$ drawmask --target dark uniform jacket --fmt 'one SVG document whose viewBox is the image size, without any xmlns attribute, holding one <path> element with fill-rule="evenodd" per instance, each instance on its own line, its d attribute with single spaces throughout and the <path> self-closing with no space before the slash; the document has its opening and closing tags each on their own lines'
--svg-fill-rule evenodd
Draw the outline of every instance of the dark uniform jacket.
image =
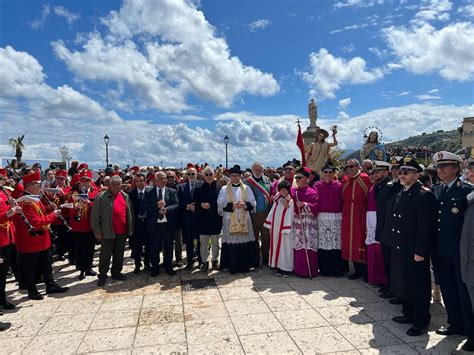
<svg viewBox="0 0 474 355">
<path fill-rule="evenodd" d="M 147 230 L 148 234 L 152 237 L 155 230 L 158 218 L 159 212 L 157 205 L 158 199 L 157 186 L 147 186 L 145 192 L 145 209 L 147 212 Z M 179 202 L 176 190 L 168 187 L 165 188 L 164 195 L 164 200 L 166 204 L 167 213 L 166 216 L 168 230 L 171 234 L 176 230 L 177 226 L 177 214 L 179 207 Z"/>
<path fill-rule="evenodd" d="M 374 185 L 375 196 L 376 202 L 376 215 L 377 219 L 375 235 L 375 240 L 384 244 L 390 245 L 390 241 L 383 238 L 383 230 L 386 220 L 386 215 L 387 209 L 392 199 L 399 191 L 401 186 L 398 182 L 394 184 L 388 176 L 378 183 Z"/>
<path fill-rule="evenodd" d="M 196 189 L 194 195 L 194 201 L 196 205 L 196 216 L 198 233 L 204 235 L 215 235 L 221 233 L 222 225 L 222 216 L 219 215 L 217 201 L 221 187 L 216 180 L 210 185 L 206 182 Z M 203 209 L 201 206 L 202 203 L 210 203 L 210 209 Z"/>
<path fill-rule="evenodd" d="M 382 222 L 379 224 L 378 219 L 377 221 L 376 234 L 376 240 L 381 243 L 390 246 L 392 238 L 392 218 L 396 195 L 403 189 L 403 186 L 398 182 L 393 182 L 390 190 L 386 187 L 384 188 L 384 192 L 379 198 L 376 191 L 376 196 L 377 210 L 379 202 L 382 206 L 385 202 L 385 211 L 383 212 L 383 216 L 381 215 Z M 381 199 L 386 196 L 389 196 L 388 200 L 384 202 Z M 381 214 L 381 212 L 377 213 L 377 218 L 379 218 L 379 213 Z M 378 201 L 381 200 L 382 202 Z"/>
<path fill-rule="evenodd" d="M 392 236 L 391 253 L 391 283 L 390 288 L 392 292 L 406 302 L 419 302 L 429 300 L 431 296 L 430 250 L 435 230 L 436 212 L 436 198 L 429 190 L 424 188 L 420 182 L 416 182 L 408 191 L 401 190 L 396 196 L 391 216 L 386 216 L 390 219 Z M 414 254 L 424 257 L 424 261 L 414 262 Z"/>
<path fill-rule="evenodd" d="M 446 192 L 443 192 L 443 184 L 435 184 L 431 189 L 438 201 L 436 236 L 434 248 L 433 252 L 435 256 L 454 258 L 459 258 L 460 254 L 459 250 L 461 234 L 464 218 L 467 208 L 467 196 L 472 190 L 472 185 L 463 182 L 458 178 Z"/>
<path fill-rule="evenodd" d="M 460 248 L 461 258 L 461 265 L 462 279 L 466 284 L 470 286 L 474 286 L 474 191 L 467 196 L 468 204 L 468 208 L 465 216 L 462 233 L 461 240 Z"/>
</svg>

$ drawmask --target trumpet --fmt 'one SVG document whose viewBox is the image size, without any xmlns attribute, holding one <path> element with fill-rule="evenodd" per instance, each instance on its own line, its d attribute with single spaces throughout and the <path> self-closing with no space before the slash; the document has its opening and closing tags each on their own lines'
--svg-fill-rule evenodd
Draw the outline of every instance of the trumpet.
<svg viewBox="0 0 474 355">
<path fill-rule="evenodd" d="M 44 198 L 47 203 L 52 206 L 55 210 L 59 209 L 57 205 L 52 201 L 49 198 L 45 192 L 41 191 L 40 194 L 40 198 Z M 72 228 L 68 225 L 68 224 L 65 218 L 60 214 L 59 213 L 58 217 L 62 222 L 65 227 L 66 227 L 68 233 Z"/>
<path fill-rule="evenodd" d="M 76 214 L 75 219 L 76 221 L 80 221 L 81 219 L 82 212 L 83 206 L 83 202 L 87 202 L 89 201 L 89 197 L 88 194 L 78 194 L 74 196 L 74 199 L 77 201 L 82 203 L 79 204 L 79 208 Z"/>
<path fill-rule="evenodd" d="M 11 207 L 21 207 L 7 192 L 3 186 L 0 186 L 0 188 L 2 191 L 6 196 Z M 34 228 L 28 220 L 23 211 L 21 209 L 18 213 L 26 225 L 28 229 L 29 232 L 31 232 L 35 229 Z"/>
</svg>

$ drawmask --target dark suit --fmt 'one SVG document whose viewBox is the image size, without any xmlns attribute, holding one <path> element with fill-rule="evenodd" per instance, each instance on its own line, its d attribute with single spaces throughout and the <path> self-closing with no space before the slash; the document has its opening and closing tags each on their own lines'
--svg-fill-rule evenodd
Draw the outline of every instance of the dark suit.
<svg viewBox="0 0 474 355">
<path fill-rule="evenodd" d="M 177 214 L 179 207 L 179 202 L 176 190 L 166 187 L 164 190 L 164 194 L 163 198 L 166 204 L 165 207 L 167 211 L 165 223 L 158 223 L 158 219 L 162 216 L 159 212 L 158 205 L 158 186 L 147 187 L 145 194 L 145 209 L 147 213 L 147 229 L 150 246 L 150 258 L 152 269 L 157 272 L 159 268 L 160 256 L 160 248 L 162 244 L 163 250 L 164 263 L 165 270 L 172 270 L 173 244 L 173 234 L 177 227 Z"/>
<path fill-rule="evenodd" d="M 390 290 L 404 302 L 404 312 L 406 316 L 412 319 L 415 326 L 422 327 L 427 327 L 430 321 L 431 280 L 430 267 L 430 251 L 433 240 L 436 214 L 436 200 L 433 194 L 428 190 L 423 189 L 421 182 L 417 182 L 406 191 L 402 190 L 396 196 L 391 216 L 387 215 L 390 220 L 392 236 L 391 245 L 391 279 Z M 416 262 L 413 258 L 415 254 L 424 258 L 423 261 Z"/>
<path fill-rule="evenodd" d="M 191 264 L 193 259 L 194 253 L 194 239 L 199 240 L 196 220 L 196 216 L 195 212 L 190 211 L 186 209 L 186 206 L 194 202 L 194 193 L 196 189 L 202 187 L 203 182 L 199 181 L 195 181 L 193 190 L 191 193 L 190 183 L 188 182 L 178 185 L 178 197 L 180 205 L 180 211 L 181 223 L 183 230 L 183 237 L 186 247 L 187 263 Z M 201 262 L 200 257 L 198 262 Z"/>
<path fill-rule="evenodd" d="M 145 203 L 144 192 L 140 200 L 139 192 L 137 188 L 136 188 L 129 192 L 129 197 L 133 206 L 134 216 L 135 217 L 134 232 L 130 240 L 133 258 L 134 258 L 135 266 L 140 266 L 141 262 L 141 255 L 144 247 L 145 249 L 145 254 L 144 261 L 145 267 L 149 267 L 150 263 L 150 252 L 148 243 L 147 232 Z"/>
<path fill-rule="evenodd" d="M 472 190 L 472 186 L 466 183 L 461 182 L 459 177 L 447 191 L 443 191 L 444 184 L 436 184 L 431 188 L 438 201 L 436 242 L 433 252 L 433 265 L 438 277 L 442 294 L 448 317 L 448 324 L 454 328 L 462 330 L 471 337 L 474 336 L 474 319 L 469 295 L 466 286 L 462 280 L 460 262 L 460 241 L 462 228 L 464 220 L 464 216 L 467 209 L 467 196 Z"/>
</svg>

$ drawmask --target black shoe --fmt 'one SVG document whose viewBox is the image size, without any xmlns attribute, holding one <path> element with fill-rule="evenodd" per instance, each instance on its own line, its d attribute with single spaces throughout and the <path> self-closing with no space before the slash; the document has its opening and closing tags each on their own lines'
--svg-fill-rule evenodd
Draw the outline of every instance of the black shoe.
<svg viewBox="0 0 474 355">
<path fill-rule="evenodd" d="M 150 277 L 157 277 L 159 275 L 159 271 L 157 269 L 156 271 L 152 271 L 150 275 Z"/>
<path fill-rule="evenodd" d="M 366 276 L 363 277 L 363 282 L 366 283 L 368 283 L 368 277 Z"/>
<path fill-rule="evenodd" d="M 216 260 L 214 261 L 212 261 L 212 269 L 216 270 L 217 268 L 218 270 L 218 261 Z"/>
<path fill-rule="evenodd" d="M 28 294 L 28 298 L 30 298 L 32 300 L 42 300 L 45 298 L 37 291 L 35 292 L 29 292 Z"/>
<path fill-rule="evenodd" d="M 474 352 L 474 339 L 470 338 L 469 337 L 463 346 L 462 345 L 462 350 L 468 352 Z"/>
<path fill-rule="evenodd" d="M 63 255 L 58 255 L 58 259 L 56 260 L 60 261 L 64 261 L 65 259 Z"/>
<path fill-rule="evenodd" d="M 88 269 L 87 271 L 86 269 L 85 275 L 88 276 L 97 276 L 97 272 L 93 271 L 92 269 Z"/>
<path fill-rule="evenodd" d="M 1 307 L 5 310 L 10 310 L 15 309 L 15 305 L 5 300 L 5 301 L 0 304 Z"/>
<path fill-rule="evenodd" d="M 135 274 L 139 274 L 140 272 L 140 266 L 136 266 L 134 269 L 133 273 Z"/>
<path fill-rule="evenodd" d="M 424 327 L 412 326 L 411 328 L 407 330 L 406 334 L 409 336 L 419 336 L 428 332 L 428 327 Z"/>
<path fill-rule="evenodd" d="M 394 298 L 394 295 L 390 292 L 386 292 L 388 293 L 383 293 L 378 296 L 382 298 L 385 299 L 390 299 Z"/>
<path fill-rule="evenodd" d="M 191 270 L 193 268 L 194 264 L 195 263 L 189 263 L 185 266 L 184 270 Z"/>
<path fill-rule="evenodd" d="M 407 324 L 412 323 L 412 318 L 409 317 L 405 315 L 401 316 L 397 316 L 392 318 L 393 321 L 397 323 L 403 324 Z"/>
<path fill-rule="evenodd" d="M 447 336 L 454 335 L 463 335 L 463 331 L 462 329 L 451 326 L 448 326 L 448 328 L 446 328 L 443 326 L 436 330 L 436 334 L 441 335 Z"/>
<path fill-rule="evenodd" d="M 149 265 L 145 265 L 144 268 L 144 270 L 150 272 L 148 271 L 152 271 L 152 267 Z"/>
<path fill-rule="evenodd" d="M 99 275 L 97 285 L 100 287 L 105 285 L 107 277 L 105 274 L 105 276 Z"/>
<path fill-rule="evenodd" d="M 387 293 L 389 292 L 389 288 L 385 286 L 384 286 L 380 288 L 379 288 L 378 292 L 382 294 Z"/>
<path fill-rule="evenodd" d="M 210 263 L 207 262 L 203 263 L 203 264 L 201 268 L 201 271 L 207 271 L 209 268 L 209 264 Z"/>
<path fill-rule="evenodd" d="M 79 280 L 81 280 L 85 279 L 85 272 L 81 271 L 79 276 Z"/>
<path fill-rule="evenodd" d="M 389 302 L 390 304 L 399 305 L 403 304 L 402 300 L 400 298 L 396 297 L 389 300 Z"/>
<path fill-rule="evenodd" d="M 46 294 L 63 293 L 67 292 L 69 289 L 69 287 L 62 287 L 54 283 L 53 285 L 47 286 L 46 290 Z"/>
<path fill-rule="evenodd" d="M 352 280 L 355 280 L 359 278 L 363 277 L 363 275 L 358 273 L 354 273 L 350 275 L 349 274 L 348 279 Z"/>
<path fill-rule="evenodd" d="M 183 265 L 182 260 L 176 260 L 176 265 L 177 267 L 181 267 Z"/>
<path fill-rule="evenodd" d="M 11 323 L 7 322 L 0 322 L 0 332 L 4 331 L 10 328 L 11 327 Z"/>
<path fill-rule="evenodd" d="M 123 274 L 122 273 L 118 274 L 112 275 L 112 278 L 115 280 L 123 281 L 126 280 L 126 276 Z"/>
<path fill-rule="evenodd" d="M 27 288 L 26 284 L 25 284 L 21 282 L 19 282 L 18 289 L 19 290 L 27 290 Z"/>
<path fill-rule="evenodd" d="M 169 269 L 165 271 L 166 273 L 167 274 L 171 276 L 172 276 L 176 275 L 176 271 L 173 270 L 173 269 Z"/>
</svg>

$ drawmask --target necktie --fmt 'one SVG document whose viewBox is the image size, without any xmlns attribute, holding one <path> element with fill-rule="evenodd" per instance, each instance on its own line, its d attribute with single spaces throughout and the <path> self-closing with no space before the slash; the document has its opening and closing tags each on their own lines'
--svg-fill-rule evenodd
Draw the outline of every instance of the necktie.
<svg viewBox="0 0 474 355">
<path fill-rule="evenodd" d="M 158 201 L 164 200 L 163 199 L 163 197 L 162 190 L 160 187 L 158 197 Z"/>
<path fill-rule="evenodd" d="M 139 192 L 139 199 L 142 200 L 143 200 L 143 192 Z"/>
<path fill-rule="evenodd" d="M 191 183 L 190 186 L 190 191 L 191 197 L 193 197 L 194 187 L 194 183 Z"/>
</svg>

